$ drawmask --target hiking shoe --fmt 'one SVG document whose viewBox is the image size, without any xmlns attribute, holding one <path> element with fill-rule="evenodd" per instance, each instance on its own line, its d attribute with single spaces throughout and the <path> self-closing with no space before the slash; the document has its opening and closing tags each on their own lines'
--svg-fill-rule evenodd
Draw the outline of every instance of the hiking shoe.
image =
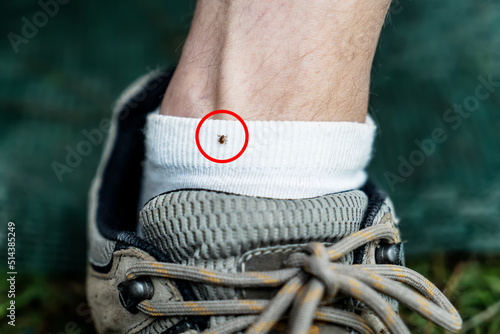
<svg viewBox="0 0 500 334">
<path fill-rule="evenodd" d="M 404 267 L 403 252 L 396 219 L 390 204 L 383 193 L 368 183 L 363 189 L 331 194 L 314 198 L 292 200 L 252 197 L 200 189 L 179 190 L 161 194 L 152 199 L 142 208 L 138 208 L 145 147 L 143 129 L 147 114 L 157 109 L 172 75 L 172 71 L 149 74 L 132 85 L 118 101 L 104 154 L 90 193 L 89 222 L 89 262 L 87 280 L 87 295 L 95 325 L 99 333 L 234 333 L 245 331 L 252 333 L 282 332 L 305 333 L 311 330 L 316 333 L 410 333 L 398 315 L 398 301 L 407 305 L 429 320 L 450 331 L 458 331 L 461 326 L 460 316 L 440 291 L 422 276 Z"/>
</svg>

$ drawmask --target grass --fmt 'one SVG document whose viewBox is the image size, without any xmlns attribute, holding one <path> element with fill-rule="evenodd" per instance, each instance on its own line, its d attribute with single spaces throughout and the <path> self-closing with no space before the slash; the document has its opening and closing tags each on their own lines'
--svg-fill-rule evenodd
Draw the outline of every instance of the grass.
<svg viewBox="0 0 500 334">
<path fill-rule="evenodd" d="M 407 265 L 430 279 L 441 289 L 458 309 L 464 320 L 464 333 L 500 333 L 500 256 L 479 256 L 463 254 L 435 254 L 427 257 L 409 259 Z M 85 301 L 85 293 L 83 275 L 78 274 L 51 276 L 47 275 L 29 275 L 21 273 L 17 275 L 16 290 L 16 328 L 12 327 L 3 322 L 0 326 L 0 333 L 40 333 L 63 334 L 95 333 L 90 319 L 89 310 Z M 432 325 L 406 308 L 401 306 L 402 317 L 412 333 L 432 334 L 446 332 Z M 3 300 L 0 304 L 0 317 L 5 320 L 7 303 Z M 2 285 L 0 293 L 4 297 L 7 292 L 7 285 Z"/>
</svg>

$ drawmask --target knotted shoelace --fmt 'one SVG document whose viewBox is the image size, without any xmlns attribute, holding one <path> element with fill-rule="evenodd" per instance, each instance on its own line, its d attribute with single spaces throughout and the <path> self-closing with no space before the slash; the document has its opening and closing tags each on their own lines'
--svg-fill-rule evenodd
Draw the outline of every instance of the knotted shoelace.
<svg viewBox="0 0 500 334">
<path fill-rule="evenodd" d="M 291 255 L 286 261 L 287 268 L 273 271 L 232 273 L 215 272 L 198 267 L 167 263 L 153 262 L 145 262 L 130 268 L 126 274 L 128 280 L 143 276 L 152 276 L 234 288 L 258 288 L 281 287 L 275 296 L 269 300 L 234 299 L 228 300 L 151 302 L 145 300 L 138 305 L 138 309 L 151 316 L 177 317 L 182 316 L 205 316 L 230 315 L 237 316 L 214 328 L 208 329 L 203 333 L 235 333 L 246 329 L 246 333 L 268 333 L 282 318 L 288 318 L 288 329 L 292 334 L 307 333 L 314 320 L 317 320 L 351 328 L 361 333 L 374 333 L 367 321 L 357 314 L 326 305 L 327 301 L 339 293 L 354 298 L 373 310 L 391 333 L 411 333 L 381 294 L 388 296 L 406 305 L 427 319 L 449 331 L 457 332 L 461 327 L 462 321 L 457 311 L 443 294 L 431 283 L 420 274 L 403 266 L 391 265 L 347 265 L 336 262 L 346 254 L 370 242 L 384 240 L 390 243 L 399 242 L 394 228 L 383 224 L 369 227 L 348 236 L 331 246 L 327 247 L 320 243 L 311 243 L 299 251 Z"/>
</svg>

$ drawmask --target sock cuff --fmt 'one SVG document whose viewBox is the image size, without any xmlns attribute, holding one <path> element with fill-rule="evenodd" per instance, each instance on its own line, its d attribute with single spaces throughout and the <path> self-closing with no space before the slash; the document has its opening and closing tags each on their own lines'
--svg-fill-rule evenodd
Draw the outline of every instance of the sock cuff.
<svg viewBox="0 0 500 334">
<path fill-rule="evenodd" d="M 232 192 L 245 195 L 281 198 L 301 198 L 318 196 L 333 192 L 354 189 L 362 185 L 367 180 L 364 170 L 370 159 L 372 146 L 376 130 L 374 122 L 369 116 L 365 123 L 347 122 L 254 121 L 246 121 L 249 135 L 247 148 L 241 157 L 232 162 L 221 164 L 210 161 L 201 154 L 196 145 L 195 135 L 200 119 L 176 117 L 154 113 L 148 116 L 146 127 L 146 168 L 167 179 L 169 173 L 175 173 L 175 180 L 161 181 L 171 189 L 156 190 L 162 192 L 169 190 L 194 187 Z M 235 120 L 209 120 L 204 122 L 201 128 L 199 138 L 203 150 L 215 159 L 227 159 L 237 154 L 241 149 L 245 140 L 245 134 L 241 123 Z M 227 143 L 223 144 L 219 142 L 219 135 L 227 136 Z"/>
<path fill-rule="evenodd" d="M 240 158 L 227 164 L 217 164 L 206 159 L 197 148 L 194 135 L 200 119 L 170 116 L 154 113 L 147 118 L 146 132 L 148 147 L 148 159 L 159 165 L 177 167 L 212 167 L 218 165 L 229 167 L 235 166 L 291 168 L 324 168 L 346 171 L 365 167 L 369 160 L 376 128 L 372 119 L 368 117 L 366 123 L 346 122 L 255 121 L 246 121 L 249 133 L 248 147 Z M 242 148 L 245 137 L 243 128 L 237 120 L 208 120 L 203 123 L 199 138 L 203 150 L 216 159 L 226 159 L 237 154 Z M 227 137 L 226 144 L 219 144 L 219 134 Z"/>
</svg>

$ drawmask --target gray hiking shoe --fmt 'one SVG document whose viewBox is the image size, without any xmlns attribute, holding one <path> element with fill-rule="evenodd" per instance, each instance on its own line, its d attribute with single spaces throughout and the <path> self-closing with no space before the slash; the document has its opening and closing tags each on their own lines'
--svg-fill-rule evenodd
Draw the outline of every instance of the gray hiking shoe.
<svg viewBox="0 0 500 334">
<path fill-rule="evenodd" d="M 400 240 L 397 221 L 385 196 L 369 183 L 363 189 L 332 194 L 310 199 L 288 200 L 252 197 L 198 189 L 187 189 L 162 194 L 150 200 L 142 209 L 138 207 L 144 150 L 143 128 L 147 114 L 158 107 L 173 72 L 150 74 L 136 83 L 118 100 L 107 145 L 90 194 L 89 223 L 89 261 L 87 283 L 87 294 L 95 325 L 99 333 L 237 333 L 243 331 L 251 333 L 284 332 L 305 333 L 311 330 L 316 333 L 410 333 L 397 314 L 397 301 L 406 304 L 426 318 L 448 330 L 457 331 L 461 328 L 461 317 L 439 290 L 422 276 L 404 267 L 402 246 Z"/>
</svg>

